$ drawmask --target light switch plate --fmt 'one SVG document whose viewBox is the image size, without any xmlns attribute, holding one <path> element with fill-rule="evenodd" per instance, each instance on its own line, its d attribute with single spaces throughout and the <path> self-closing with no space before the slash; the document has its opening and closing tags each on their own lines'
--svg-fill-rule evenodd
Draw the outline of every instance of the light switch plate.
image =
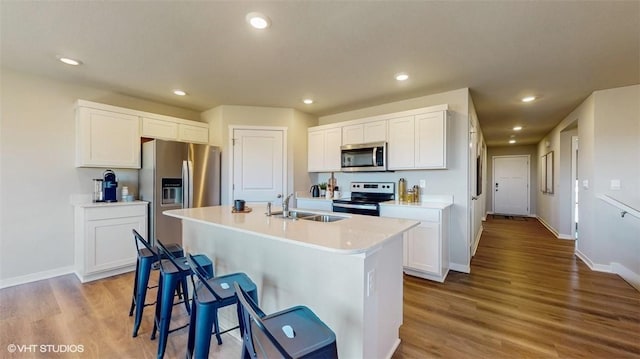
<svg viewBox="0 0 640 359">
<path fill-rule="evenodd" d="M 583 180 L 582 183 L 582 185 L 585 190 L 589 188 L 589 181 L 587 180 Z"/>
<path fill-rule="evenodd" d="M 620 190 L 621 188 L 621 181 L 616 179 L 612 179 L 610 182 L 610 189 L 613 190 Z"/>
<path fill-rule="evenodd" d="M 422 179 L 419 182 L 419 187 L 421 188 L 425 188 L 426 186 L 426 180 Z"/>
</svg>

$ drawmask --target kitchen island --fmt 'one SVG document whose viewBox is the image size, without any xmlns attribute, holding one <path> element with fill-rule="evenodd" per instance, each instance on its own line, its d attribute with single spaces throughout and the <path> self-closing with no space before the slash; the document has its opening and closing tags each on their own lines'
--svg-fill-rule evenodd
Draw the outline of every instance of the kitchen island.
<svg viewBox="0 0 640 359">
<path fill-rule="evenodd" d="M 232 213 L 231 205 L 167 211 L 163 213 L 183 220 L 183 245 L 188 252 L 207 254 L 214 262 L 216 275 L 240 271 L 246 273 L 258 286 L 260 306 L 267 314 L 296 305 L 307 305 L 336 333 L 338 351 L 340 358 L 390 358 L 399 343 L 399 328 L 402 323 L 402 264 L 403 250 L 402 233 L 418 225 L 418 221 L 343 214 L 343 219 L 333 222 L 322 222 L 265 215 L 266 207 L 254 207 L 250 213 Z M 221 327 L 225 328 L 224 321 L 234 321 L 233 312 L 221 315 Z"/>
</svg>

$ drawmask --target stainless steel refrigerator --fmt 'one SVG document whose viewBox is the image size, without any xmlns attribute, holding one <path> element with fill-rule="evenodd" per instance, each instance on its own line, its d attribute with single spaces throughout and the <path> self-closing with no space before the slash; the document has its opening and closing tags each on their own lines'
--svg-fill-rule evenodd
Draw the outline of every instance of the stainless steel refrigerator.
<svg viewBox="0 0 640 359">
<path fill-rule="evenodd" d="M 142 168 L 139 175 L 139 187 L 140 199 L 149 202 L 149 224 L 148 239 L 155 243 L 155 239 L 160 239 L 164 244 L 171 243 L 182 244 L 182 229 L 181 220 L 161 214 L 166 210 L 220 205 L 220 168 L 221 154 L 219 148 L 213 146 L 158 140 L 153 140 L 142 144 Z"/>
</svg>

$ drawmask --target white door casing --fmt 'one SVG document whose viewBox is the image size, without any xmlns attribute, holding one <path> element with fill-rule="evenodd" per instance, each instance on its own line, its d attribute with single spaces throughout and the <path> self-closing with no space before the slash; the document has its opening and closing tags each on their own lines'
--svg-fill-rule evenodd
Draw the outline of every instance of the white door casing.
<svg viewBox="0 0 640 359">
<path fill-rule="evenodd" d="M 232 147 L 232 200 L 242 199 L 248 202 L 266 202 L 275 200 L 279 194 L 285 195 L 286 189 L 286 129 L 278 127 L 259 127 L 253 128 L 237 127 L 231 129 Z"/>
<path fill-rule="evenodd" d="M 492 185 L 493 197 L 493 212 L 497 214 L 516 215 L 529 215 L 529 198 L 530 194 L 529 187 L 529 155 L 524 155 L 520 156 L 493 156 L 493 181 Z"/>
</svg>

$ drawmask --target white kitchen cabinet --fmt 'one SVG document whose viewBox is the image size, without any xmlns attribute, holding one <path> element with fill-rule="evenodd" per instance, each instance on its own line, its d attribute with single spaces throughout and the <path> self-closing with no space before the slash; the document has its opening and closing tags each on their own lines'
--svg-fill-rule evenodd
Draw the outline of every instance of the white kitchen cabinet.
<svg viewBox="0 0 640 359">
<path fill-rule="evenodd" d="M 449 270 L 449 246 L 448 239 L 449 217 L 449 205 L 437 205 L 433 208 L 425 208 L 418 204 L 402 204 L 398 202 L 394 205 L 381 204 L 380 208 L 382 217 L 390 217 L 417 220 L 421 223 L 404 234 L 404 245 L 403 266 L 406 274 L 440 282 L 444 282 Z"/>
<path fill-rule="evenodd" d="M 447 118 L 446 111 L 436 111 L 412 116 L 408 116 L 389 120 L 388 153 L 388 166 L 390 170 L 433 169 L 446 169 L 446 145 L 447 127 L 446 122 Z"/>
<path fill-rule="evenodd" d="M 392 170 L 415 169 L 415 120 L 414 116 L 405 116 L 403 117 L 395 118 L 388 120 L 388 146 L 387 150 L 388 164 L 388 169 Z"/>
<path fill-rule="evenodd" d="M 145 239 L 147 235 L 147 202 L 137 201 L 133 202 L 103 203 L 80 204 L 75 206 L 75 274 L 83 283 L 131 271 L 135 269 L 137 254 L 133 238 L 132 229 L 138 231 Z"/>
<path fill-rule="evenodd" d="M 76 167 L 140 168 L 140 129 L 139 118 L 135 115 L 97 108 L 83 106 L 79 103 L 76 112 Z"/>
<path fill-rule="evenodd" d="M 381 120 L 379 121 L 374 121 L 351 125 L 342 127 L 342 145 L 352 144 L 356 144 L 378 142 L 385 142 L 387 139 L 387 120 Z"/>
<path fill-rule="evenodd" d="M 342 131 L 340 127 L 334 127 L 330 128 L 310 128 L 308 132 L 308 172 L 329 172 L 340 171 L 341 167 L 340 162 L 340 148 L 342 141 Z"/>
<path fill-rule="evenodd" d="M 178 129 L 178 141 L 192 143 L 196 143 L 207 144 L 209 141 L 209 129 L 208 124 L 193 121 L 192 124 L 180 123 Z"/>
<path fill-rule="evenodd" d="M 166 116 L 162 116 L 162 118 L 148 117 L 142 117 L 142 137 L 184 142 L 193 143 L 198 143 L 207 144 L 209 140 L 209 129 L 208 124 L 194 121 L 190 121 Z"/>
<path fill-rule="evenodd" d="M 415 169 L 445 169 L 447 165 L 446 160 L 446 138 L 447 134 L 446 121 L 446 111 L 438 111 L 415 116 Z"/>
<path fill-rule="evenodd" d="M 169 140 L 176 140 L 178 137 L 178 123 L 171 121 L 147 117 L 142 117 L 142 137 Z"/>
</svg>

